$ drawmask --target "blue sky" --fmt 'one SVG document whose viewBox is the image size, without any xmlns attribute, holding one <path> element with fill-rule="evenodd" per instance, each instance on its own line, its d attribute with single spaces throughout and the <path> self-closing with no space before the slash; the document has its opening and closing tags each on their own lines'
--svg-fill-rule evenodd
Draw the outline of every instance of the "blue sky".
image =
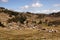
<svg viewBox="0 0 60 40">
<path fill-rule="evenodd" d="M 24 12 L 30 11 L 28 12 L 33 12 L 38 13 L 36 12 L 43 13 L 47 13 L 56 12 L 60 11 L 60 0 L 0 0 L 0 7 L 4 7 L 12 10 Z"/>
</svg>

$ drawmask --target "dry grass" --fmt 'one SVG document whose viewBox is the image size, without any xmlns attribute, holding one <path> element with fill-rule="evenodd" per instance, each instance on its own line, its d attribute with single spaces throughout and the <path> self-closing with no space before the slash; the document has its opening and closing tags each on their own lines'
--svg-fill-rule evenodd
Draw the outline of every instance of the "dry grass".
<svg viewBox="0 0 60 40">
<path fill-rule="evenodd" d="M 17 30 L 8 30 L 1 28 L 0 29 L 0 40 L 60 40 L 60 33 L 52 33 L 41 31 L 36 30 L 38 29 L 29 29 Z"/>
</svg>

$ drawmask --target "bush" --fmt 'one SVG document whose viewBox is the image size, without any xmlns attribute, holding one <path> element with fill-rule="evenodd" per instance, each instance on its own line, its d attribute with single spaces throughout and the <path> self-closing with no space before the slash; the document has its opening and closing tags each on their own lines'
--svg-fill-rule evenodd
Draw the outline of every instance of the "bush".
<svg viewBox="0 0 60 40">
<path fill-rule="evenodd" d="M 60 25 L 60 20 L 56 20 L 56 21 L 49 22 L 48 25 L 49 26 L 56 25 Z"/>
<path fill-rule="evenodd" d="M 26 19 L 27 18 L 22 16 L 20 17 L 18 16 L 14 18 L 8 20 L 9 24 L 11 22 L 18 22 L 18 21 L 23 24 L 24 24 L 24 22 Z"/>
<path fill-rule="evenodd" d="M 0 26 L 5 27 L 1 22 L 0 21 Z"/>
<path fill-rule="evenodd" d="M 42 23 L 41 19 L 38 24 L 42 24 Z"/>
</svg>

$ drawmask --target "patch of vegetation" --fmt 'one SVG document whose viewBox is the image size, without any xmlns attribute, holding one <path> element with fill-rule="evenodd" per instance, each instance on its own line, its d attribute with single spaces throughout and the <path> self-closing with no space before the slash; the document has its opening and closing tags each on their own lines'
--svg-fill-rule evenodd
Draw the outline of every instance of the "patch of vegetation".
<svg viewBox="0 0 60 40">
<path fill-rule="evenodd" d="M 48 25 L 49 26 L 56 25 L 60 25 L 60 20 L 56 20 L 56 21 L 49 22 Z"/>
<path fill-rule="evenodd" d="M 5 25 L 3 25 L 0 21 L 0 25 L 1 27 L 5 27 Z"/>
<path fill-rule="evenodd" d="M 0 12 L 4 12 L 4 13 L 9 15 L 11 18 L 12 15 L 16 16 L 20 13 L 10 10 L 3 8 L 5 7 L 0 7 Z"/>
<path fill-rule="evenodd" d="M 41 19 L 38 24 L 42 24 L 42 23 Z"/>
<path fill-rule="evenodd" d="M 24 24 L 24 22 L 26 19 L 26 17 L 22 16 L 19 17 L 19 16 L 16 17 L 8 20 L 8 23 L 13 22 L 19 22 L 23 24 Z"/>
<path fill-rule="evenodd" d="M 60 12 L 56 12 L 58 13 L 54 13 L 48 14 L 51 16 L 56 17 L 60 17 Z"/>
<path fill-rule="evenodd" d="M 36 14 L 39 16 L 36 18 L 41 18 L 39 19 L 46 17 L 48 15 L 46 14 Z"/>
</svg>

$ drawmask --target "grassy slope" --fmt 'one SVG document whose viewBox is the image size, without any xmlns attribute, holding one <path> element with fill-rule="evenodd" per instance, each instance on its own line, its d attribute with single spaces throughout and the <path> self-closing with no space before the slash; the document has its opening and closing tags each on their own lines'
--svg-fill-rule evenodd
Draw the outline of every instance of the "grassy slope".
<svg viewBox="0 0 60 40">
<path fill-rule="evenodd" d="M 29 29 L 17 30 L 8 30 L 4 29 L 3 31 L 3 28 L 0 28 L 0 40 L 53 40 L 51 39 L 55 40 L 60 39 L 60 33 L 50 33 L 42 31 L 38 31 L 37 29 Z"/>
<path fill-rule="evenodd" d="M 57 33 L 49 33 L 49 32 L 42 31 L 43 30 L 39 31 L 37 29 L 9 30 L 9 29 L 0 28 L 0 40 L 60 40 L 60 32 Z M 0 20 L 0 21 L 5 21 L 6 19 L 9 19 L 9 16 L 7 14 L 4 13 L 0 13 L 0 19 L 2 19 L 2 20 Z M 58 17 L 47 17 L 47 18 L 43 18 L 42 22 L 45 19 L 48 19 L 49 21 L 60 20 L 60 17 L 58 18 Z M 44 28 L 49 28 L 49 29 L 56 29 L 60 31 L 60 26 L 59 27 L 48 27 L 48 26 L 46 26 L 46 24 L 42 24 L 41 26 Z M 26 14 L 25 15 L 28 17 L 28 16 L 31 16 L 31 19 L 35 20 L 35 18 L 36 16 L 32 15 L 32 14 L 27 14 L 27 15 Z M 24 14 L 23 15 L 24 16 Z M 27 16 L 27 15 L 29 15 Z M 9 14 L 9 13 L 8 13 Z M 39 16 L 40 17 L 40 16 Z M 2 18 L 3 18 L 3 19 Z"/>
</svg>

